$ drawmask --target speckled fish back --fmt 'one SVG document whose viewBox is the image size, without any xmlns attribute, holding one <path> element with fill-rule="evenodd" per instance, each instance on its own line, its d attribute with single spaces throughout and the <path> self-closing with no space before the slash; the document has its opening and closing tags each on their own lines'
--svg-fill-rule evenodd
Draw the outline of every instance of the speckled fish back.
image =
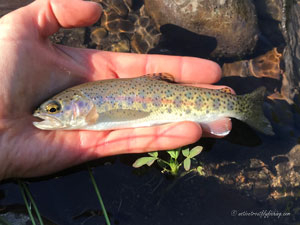
<svg viewBox="0 0 300 225">
<path fill-rule="evenodd" d="M 99 112 L 105 112 L 116 109 L 125 109 L 145 111 L 150 113 L 163 114 L 175 114 L 179 116 L 183 116 L 186 115 L 199 117 L 201 115 L 214 114 L 233 113 L 241 108 L 237 103 L 237 96 L 217 90 L 206 89 L 170 83 L 160 80 L 152 79 L 146 76 L 137 78 L 131 79 L 119 79 L 93 82 L 93 85 L 85 84 L 78 87 L 83 94 L 92 99 L 97 106 Z"/>
</svg>

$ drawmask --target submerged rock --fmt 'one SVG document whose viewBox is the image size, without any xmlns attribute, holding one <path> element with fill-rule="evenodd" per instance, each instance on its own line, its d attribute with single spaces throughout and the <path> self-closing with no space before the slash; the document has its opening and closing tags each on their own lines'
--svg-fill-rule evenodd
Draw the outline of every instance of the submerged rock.
<svg viewBox="0 0 300 225">
<path fill-rule="evenodd" d="M 103 9 L 103 13 L 98 24 L 92 27 L 92 31 L 90 36 L 91 40 L 91 45 L 95 44 L 97 49 L 119 52 L 126 52 L 147 53 L 158 44 L 160 37 L 160 33 L 155 27 L 153 22 L 144 12 L 144 7 L 142 7 L 137 10 L 133 10 L 133 2 L 129 0 L 94 0 L 102 5 Z"/>
<path fill-rule="evenodd" d="M 271 78 L 279 80 L 281 75 L 282 71 L 280 67 L 280 63 L 282 59 L 282 53 L 278 52 L 278 48 L 274 48 L 263 55 L 257 57 L 253 59 L 237 61 L 232 63 L 225 63 L 222 67 L 223 76 L 225 77 L 230 76 L 238 76 L 242 77 L 253 76 L 258 78 L 265 77 Z"/>
<path fill-rule="evenodd" d="M 253 0 L 254 3 L 256 7 L 258 16 L 265 19 L 271 19 L 280 22 L 282 21 L 284 15 L 283 14 L 283 1 L 281 0 Z"/>
<path fill-rule="evenodd" d="M 80 48 L 86 48 L 87 46 L 85 43 L 85 38 L 86 32 L 85 28 L 78 28 L 68 29 L 62 28 L 56 33 L 51 36 L 50 35 L 50 40 L 55 43 Z"/>
<path fill-rule="evenodd" d="M 286 13 L 287 19 L 286 24 L 284 20 L 282 25 L 283 29 L 283 33 L 287 44 L 284 54 L 285 71 L 282 88 L 281 89 L 281 93 L 285 99 L 292 103 L 295 95 L 300 92 L 300 85 L 299 87 L 300 79 L 300 46 L 299 42 L 300 38 L 300 3 L 292 1 L 291 5 L 286 9 L 288 10 Z"/>
<path fill-rule="evenodd" d="M 210 55 L 214 57 L 231 57 L 242 56 L 252 51 L 255 47 L 258 35 L 257 19 L 254 6 L 250 0 L 234 1 L 236 0 L 222 0 L 216 1 L 212 0 L 208 1 L 198 0 L 145 0 L 145 7 L 146 11 L 154 20 L 158 28 L 169 24 L 178 26 L 196 34 L 215 38 L 217 43 L 216 49 Z M 189 42 L 189 40 L 183 40 L 182 45 Z"/>
</svg>

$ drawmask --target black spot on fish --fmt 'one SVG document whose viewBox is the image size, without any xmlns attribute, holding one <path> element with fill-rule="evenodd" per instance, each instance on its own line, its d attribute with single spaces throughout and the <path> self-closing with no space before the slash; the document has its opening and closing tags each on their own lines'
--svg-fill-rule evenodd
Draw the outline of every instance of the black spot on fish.
<svg viewBox="0 0 300 225">
<path fill-rule="evenodd" d="M 126 100 L 127 105 L 131 106 L 134 102 L 134 97 L 130 96 L 126 96 L 128 97 L 125 97 L 125 102 Z"/>
<path fill-rule="evenodd" d="M 186 92 L 185 95 L 186 98 L 191 99 L 192 97 L 192 93 L 190 92 Z"/>
<path fill-rule="evenodd" d="M 143 102 L 142 105 L 143 109 L 147 109 L 147 104 Z"/>
<path fill-rule="evenodd" d="M 199 96 L 197 96 L 195 102 L 194 101 L 195 107 L 195 109 L 199 110 L 202 106 L 203 102 L 202 104 L 202 98 Z"/>
<path fill-rule="evenodd" d="M 181 98 L 178 96 L 176 96 L 174 101 L 173 102 L 175 106 L 175 107 L 180 108 L 182 103 Z"/>
<path fill-rule="evenodd" d="M 230 112 L 231 111 L 234 109 L 234 102 L 229 100 L 227 103 L 227 108 Z"/>
<path fill-rule="evenodd" d="M 220 106 L 220 100 L 221 99 L 217 98 L 213 100 L 213 107 L 216 111 Z"/>
</svg>

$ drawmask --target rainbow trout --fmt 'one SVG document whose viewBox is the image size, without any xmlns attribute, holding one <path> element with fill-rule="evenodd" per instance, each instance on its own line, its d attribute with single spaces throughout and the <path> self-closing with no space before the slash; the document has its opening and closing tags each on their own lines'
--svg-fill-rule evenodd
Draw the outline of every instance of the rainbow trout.
<svg viewBox="0 0 300 225">
<path fill-rule="evenodd" d="M 262 110 L 262 105 L 265 92 L 265 88 L 260 88 L 249 94 L 240 96 L 234 95 L 223 90 L 213 90 L 190 86 L 184 86 L 173 82 L 171 75 L 164 73 L 159 73 L 135 78 L 103 80 L 85 83 L 68 89 L 56 95 L 44 103 L 34 112 L 34 116 L 43 120 L 40 122 L 33 122 L 35 127 L 45 130 L 109 130 L 125 128 L 141 127 L 157 125 L 182 121 L 193 121 L 204 125 L 222 118 L 229 117 L 235 118 L 245 122 L 252 127 L 268 135 L 274 134 L 271 126 L 269 122 L 265 117 Z"/>
</svg>

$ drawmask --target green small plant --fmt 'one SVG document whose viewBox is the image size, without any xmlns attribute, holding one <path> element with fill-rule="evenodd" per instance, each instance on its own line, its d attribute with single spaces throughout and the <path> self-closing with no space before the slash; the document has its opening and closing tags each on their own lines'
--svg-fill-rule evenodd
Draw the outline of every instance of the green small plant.
<svg viewBox="0 0 300 225">
<path fill-rule="evenodd" d="M 183 150 L 180 148 L 173 150 L 171 150 L 167 151 L 170 157 L 169 161 L 164 160 L 162 159 L 158 156 L 158 152 L 152 152 L 148 153 L 149 156 L 139 158 L 133 163 L 133 167 L 137 168 L 141 167 L 145 165 L 150 166 L 156 161 L 161 168 L 163 173 L 166 172 L 174 176 L 177 176 L 180 168 L 183 165 L 186 172 L 191 172 L 196 170 L 200 175 L 204 175 L 203 169 L 201 165 L 196 168 L 191 170 L 191 160 L 193 160 L 195 156 L 199 155 L 203 149 L 203 147 L 202 146 L 198 146 L 191 149 L 187 148 Z M 181 152 L 184 158 L 183 161 L 179 162 L 178 159 L 180 155 Z"/>
<path fill-rule="evenodd" d="M 30 218 L 33 225 L 35 225 L 37 224 L 34 217 L 32 211 L 32 207 L 35 213 L 37 218 L 40 225 L 44 225 L 42 218 L 36 204 L 26 183 L 19 179 L 17 181 L 21 191 L 22 196 Z"/>
<path fill-rule="evenodd" d="M 94 175 L 93 175 L 91 167 L 88 164 L 87 166 L 88 172 L 90 176 L 93 186 L 99 201 L 104 217 L 107 225 L 111 225 L 108 214 L 107 213 L 103 200 L 98 187 L 96 183 L 96 181 Z"/>
</svg>

